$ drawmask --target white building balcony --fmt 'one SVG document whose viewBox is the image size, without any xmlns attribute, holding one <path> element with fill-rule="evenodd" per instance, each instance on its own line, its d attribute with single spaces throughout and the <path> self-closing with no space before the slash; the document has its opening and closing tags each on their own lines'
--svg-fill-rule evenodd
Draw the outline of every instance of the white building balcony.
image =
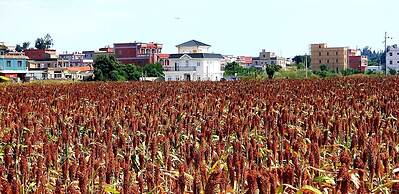
<svg viewBox="0 0 399 194">
<path fill-rule="evenodd" d="M 195 66 L 180 66 L 172 67 L 168 66 L 170 67 L 164 67 L 164 71 L 197 71 L 197 67 Z"/>
</svg>

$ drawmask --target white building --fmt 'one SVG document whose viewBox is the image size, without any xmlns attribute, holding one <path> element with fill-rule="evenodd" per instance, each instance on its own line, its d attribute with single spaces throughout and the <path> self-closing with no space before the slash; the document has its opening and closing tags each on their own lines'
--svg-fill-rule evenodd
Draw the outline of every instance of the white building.
<svg viewBox="0 0 399 194">
<path fill-rule="evenodd" d="M 286 67 L 286 66 L 291 64 L 291 60 L 283 57 L 278 56 L 273 52 L 266 52 L 264 48 L 259 54 L 259 57 L 256 57 L 252 59 L 252 65 L 253 67 L 265 69 L 267 66 L 268 65 L 275 64 L 280 65 L 284 70 Z"/>
<path fill-rule="evenodd" d="M 178 54 L 169 54 L 169 61 L 168 65 L 164 66 L 165 80 L 168 81 L 201 81 L 205 80 L 214 81 L 220 81 L 223 77 L 223 73 L 224 73 L 221 69 L 221 63 L 223 59 L 223 56 L 219 54 L 209 53 L 210 45 L 205 44 L 195 40 L 192 40 L 176 46 L 178 49 Z"/>
<path fill-rule="evenodd" d="M 86 59 L 86 54 L 81 53 L 77 52 L 69 53 L 64 53 L 59 55 L 59 60 L 64 62 L 64 66 L 59 66 L 62 67 L 74 67 L 78 66 L 79 67 L 88 66 L 92 66 L 94 62 L 93 63 L 93 59 Z"/>
<path fill-rule="evenodd" d="M 399 49 L 397 45 L 392 45 L 394 46 L 389 46 L 387 50 L 386 61 L 387 66 L 388 70 L 390 69 L 399 70 Z"/>
</svg>

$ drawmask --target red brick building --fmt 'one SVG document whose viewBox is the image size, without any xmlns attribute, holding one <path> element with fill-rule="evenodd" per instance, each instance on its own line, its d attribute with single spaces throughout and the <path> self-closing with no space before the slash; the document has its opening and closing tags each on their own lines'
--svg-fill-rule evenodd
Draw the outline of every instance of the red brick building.
<svg viewBox="0 0 399 194">
<path fill-rule="evenodd" d="M 238 56 L 237 59 L 238 59 L 237 62 L 242 65 L 246 67 L 251 65 L 253 61 L 252 62 L 252 57 L 246 56 Z"/>
<path fill-rule="evenodd" d="M 129 64 L 144 65 L 148 64 L 157 63 L 159 60 L 158 55 L 161 53 L 162 49 L 162 44 L 154 43 L 152 42 L 148 43 L 144 43 L 137 42 L 133 43 L 115 43 L 114 46 L 114 50 L 115 56 L 117 60 L 124 64 Z"/>
<path fill-rule="evenodd" d="M 39 49 L 26 49 L 28 50 L 24 50 L 24 54 L 29 57 L 30 60 L 45 60 L 55 58 L 57 58 L 56 50 L 50 49 L 43 50 Z"/>
<path fill-rule="evenodd" d="M 348 61 L 349 59 L 349 68 L 358 70 L 362 72 L 364 72 L 366 69 L 368 65 L 368 60 L 367 56 L 349 56 Z"/>
</svg>

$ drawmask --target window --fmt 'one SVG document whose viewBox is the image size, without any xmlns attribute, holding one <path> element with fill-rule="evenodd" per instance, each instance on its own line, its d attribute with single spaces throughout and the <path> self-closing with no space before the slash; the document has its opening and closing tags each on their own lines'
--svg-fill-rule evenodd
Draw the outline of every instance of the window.
<svg viewBox="0 0 399 194">
<path fill-rule="evenodd" d="M 340 60 L 336 59 L 336 63 L 340 62 L 338 61 Z"/>
<path fill-rule="evenodd" d="M 336 52 L 337 57 L 338 56 L 338 52 Z"/>
<path fill-rule="evenodd" d="M 321 56 L 321 52 L 319 52 L 319 56 Z"/>
<path fill-rule="evenodd" d="M 6 64 L 7 62 L 7 67 L 11 67 L 11 61 L 7 61 Z"/>
<path fill-rule="evenodd" d="M 199 75 L 197 78 L 198 81 L 201 81 L 201 77 Z"/>
<path fill-rule="evenodd" d="M 22 67 L 22 61 L 18 61 L 18 67 Z"/>
<path fill-rule="evenodd" d="M 266 58 L 266 55 L 263 55 L 263 58 Z"/>
<path fill-rule="evenodd" d="M 201 64 L 200 62 L 197 62 L 197 63 L 198 68 Z"/>
<path fill-rule="evenodd" d="M 168 81 L 172 81 L 172 78 L 170 77 L 168 77 Z"/>
<path fill-rule="evenodd" d="M 327 56 L 329 56 L 329 52 L 327 52 Z"/>
<path fill-rule="evenodd" d="M 186 60 L 186 66 L 189 66 L 189 62 L 190 61 Z"/>
<path fill-rule="evenodd" d="M 393 56 L 393 53 L 391 52 L 388 54 L 391 56 Z"/>
<path fill-rule="evenodd" d="M 399 61 L 396 62 L 399 64 Z"/>
<path fill-rule="evenodd" d="M 320 59 L 319 61 L 320 65 L 322 62 Z"/>
<path fill-rule="evenodd" d="M 327 63 L 330 63 L 330 60 L 327 60 Z"/>
<path fill-rule="evenodd" d="M 390 61 L 391 66 L 393 63 L 393 61 Z"/>
</svg>

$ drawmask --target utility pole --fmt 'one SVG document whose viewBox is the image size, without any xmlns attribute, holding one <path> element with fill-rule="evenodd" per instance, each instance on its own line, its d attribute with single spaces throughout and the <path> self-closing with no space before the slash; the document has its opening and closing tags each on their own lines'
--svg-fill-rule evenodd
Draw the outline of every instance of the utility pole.
<svg viewBox="0 0 399 194">
<path fill-rule="evenodd" d="M 385 67 L 384 65 L 385 69 L 385 76 L 387 76 L 388 72 L 387 63 L 387 59 L 386 61 L 387 57 L 387 39 L 392 39 L 392 37 L 389 37 L 387 33 L 388 32 L 385 32 L 384 47 L 385 51 L 384 54 L 385 52 L 385 57 L 384 62 L 385 60 Z"/>
</svg>

